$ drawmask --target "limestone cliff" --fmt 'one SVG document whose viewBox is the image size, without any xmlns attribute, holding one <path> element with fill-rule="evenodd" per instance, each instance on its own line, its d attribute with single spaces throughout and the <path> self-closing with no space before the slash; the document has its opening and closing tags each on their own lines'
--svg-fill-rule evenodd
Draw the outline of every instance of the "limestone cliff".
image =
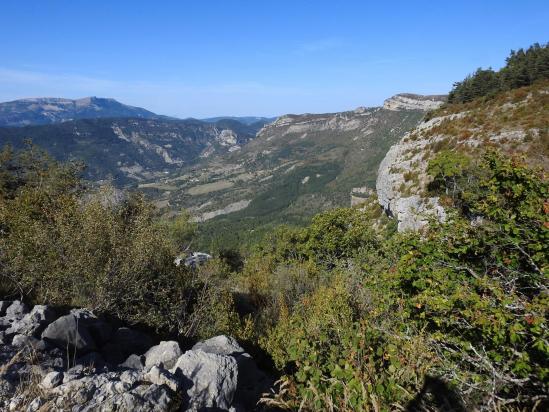
<svg viewBox="0 0 549 412">
<path fill-rule="evenodd" d="M 427 111 L 437 109 L 443 104 L 446 99 L 446 95 L 421 95 L 406 93 L 398 94 L 384 101 L 383 108 L 389 110 L 418 110 Z"/>
<path fill-rule="evenodd" d="M 441 150 L 457 150 L 465 152 L 473 157 L 478 156 L 486 149 L 491 147 L 512 154 L 520 153 L 524 155 L 534 164 L 547 168 L 549 158 L 545 145 L 547 132 L 545 108 L 549 99 L 549 85 L 543 84 L 505 93 L 490 101 L 478 101 L 463 105 L 453 105 L 437 110 L 433 118 L 420 124 L 391 147 L 379 167 L 376 188 L 379 203 L 387 213 L 398 220 L 398 231 L 417 230 L 424 226 L 430 217 L 435 217 L 444 221 L 446 214 L 437 197 L 430 196 L 427 187 L 430 179 L 426 172 L 429 161 Z M 388 100 L 388 106 L 395 108 L 403 100 L 395 97 Z"/>
</svg>

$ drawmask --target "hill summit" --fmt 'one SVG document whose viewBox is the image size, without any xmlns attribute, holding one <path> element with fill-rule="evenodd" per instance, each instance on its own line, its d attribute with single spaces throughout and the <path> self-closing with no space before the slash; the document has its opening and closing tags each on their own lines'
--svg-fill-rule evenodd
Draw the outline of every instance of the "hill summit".
<svg viewBox="0 0 549 412">
<path fill-rule="evenodd" d="M 446 101 L 447 97 L 446 95 L 422 95 L 407 93 L 400 93 L 384 101 L 383 108 L 389 110 L 418 110 L 427 111 L 437 109 Z"/>
<path fill-rule="evenodd" d="M 79 119 L 107 118 L 122 117 L 131 117 L 152 119 L 162 117 L 143 108 L 126 105 L 110 98 L 89 97 L 74 99 L 44 97 L 23 99 L 0 103 L 0 126 L 21 126 L 50 124 Z"/>
</svg>

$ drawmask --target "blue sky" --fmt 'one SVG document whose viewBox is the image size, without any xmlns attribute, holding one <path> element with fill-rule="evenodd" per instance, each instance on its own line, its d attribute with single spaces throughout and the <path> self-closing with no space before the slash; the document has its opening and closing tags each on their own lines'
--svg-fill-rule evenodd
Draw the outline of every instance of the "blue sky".
<svg viewBox="0 0 549 412">
<path fill-rule="evenodd" d="M 219 115 L 277 115 L 285 113 L 328 112 L 381 104 L 384 98 L 400 92 L 430 94 L 447 92 L 453 83 L 480 66 L 499 68 L 510 50 L 549 41 L 549 1 L 519 0 L 481 1 L 298 1 L 226 1 L 1 0 L 0 7 L 0 101 L 39 96 L 82 97 L 92 95 L 113 98 L 167 115 L 201 117 Z"/>
</svg>

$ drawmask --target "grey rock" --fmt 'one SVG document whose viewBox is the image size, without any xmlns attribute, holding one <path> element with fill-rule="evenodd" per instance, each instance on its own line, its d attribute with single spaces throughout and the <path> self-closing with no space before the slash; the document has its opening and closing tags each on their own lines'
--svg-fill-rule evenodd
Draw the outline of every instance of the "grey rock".
<svg viewBox="0 0 549 412">
<path fill-rule="evenodd" d="M 437 197 L 423 198 L 417 195 L 412 196 L 397 198 L 393 203 L 394 212 L 393 213 L 398 221 L 398 232 L 409 231 L 407 230 L 416 231 L 428 224 L 430 218 L 434 218 L 440 221 L 444 221 L 446 218 L 446 214 L 444 209 L 439 203 Z"/>
<path fill-rule="evenodd" d="M 122 381 L 119 381 L 115 382 L 115 389 L 117 392 L 118 393 L 123 393 L 129 391 L 133 385 L 127 382 Z"/>
<path fill-rule="evenodd" d="M 45 402 L 42 398 L 38 397 L 37 397 L 29 404 L 26 410 L 26 412 L 35 412 L 39 410 Z"/>
<path fill-rule="evenodd" d="M 174 341 L 163 341 L 157 345 L 150 348 L 145 354 L 146 361 L 145 362 L 145 368 L 149 368 L 153 366 L 162 364 L 166 369 L 171 369 L 175 364 L 178 359 L 182 353 L 178 343 Z"/>
<path fill-rule="evenodd" d="M 244 350 L 238 343 L 234 338 L 223 335 L 220 335 L 201 342 L 199 342 L 192 347 L 192 350 L 201 350 L 207 353 L 211 353 L 221 355 L 232 355 L 234 356 L 245 352 Z"/>
<path fill-rule="evenodd" d="M 186 392 L 189 398 L 187 408 L 192 411 L 196 411 L 206 408 L 215 408 L 228 409 L 231 405 L 237 388 L 238 372 L 237 362 L 233 357 L 204 352 L 201 350 L 190 350 L 179 358 L 171 372 L 181 378 L 186 377 L 192 381 L 192 385 L 188 387 Z"/>
<path fill-rule="evenodd" d="M 17 348 L 31 348 L 36 349 L 40 341 L 38 339 L 31 336 L 23 335 L 15 335 L 12 341 L 12 345 Z"/>
<path fill-rule="evenodd" d="M 174 400 L 174 396 L 171 395 L 167 389 L 163 386 L 153 384 L 145 388 L 141 395 L 145 401 L 147 405 L 150 405 L 151 411 L 164 411 L 169 410 Z M 145 411 L 148 409 L 141 409 Z"/>
<path fill-rule="evenodd" d="M 418 110 L 427 111 L 436 109 L 442 105 L 446 100 L 447 96 L 445 95 L 434 95 L 428 96 L 405 93 L 401 94 L 398 94 L 384 101 L 383 108 L 389 110 L 399 111 L 402 110 Z"/>
<path fill-rule="evenodd" d="M 135 385 L 134 384 L 142 379 L 142 375 L 139 371 L 128 370 L 123 372 L 120 375 L 120 381 L 128 384 L 131 386 Z"/>
<path fill-rule="evenodd" d="M 106 343 L 112 336 L 113 328 L 109 323 L 99 318 L 91 311 L 87 309 L 72 309 L 71 312 L 79 322 L 84 324 L 97 345 L 100 346 Z"/>
<path fill-rule="evenodd" d="M 60 372 L 55 371 L 48 373 L 43 379 L 40 384 L 41 387 L 45 389 L 51 389 L 56 387 L 62 383 L 63 383 L 63 372 Z"/>
<path fill-rule="evenodd" d="M 84 386 L 77 390 L 75 394 L 72 396 L 73 400 L 77 402 L 79 404 L 84 404 L 92 399 L 94 393 L 96 389 L 94 385 L 89 385 L 91 386 Z"/>
<path fill-rule="evenodd" d="M 5 316 L 9 318 L 21 318 L 26 314 L 29 312 L 28 306 L 22 302 L 17 300 L 12 302 L 10 306 L 6 309 L 6 313 Z"/>
<path fill-rule="evenodd" d="M 234 399 L 234 403 L 242 407 L 246 410 L 253 409 L 261 397 L 263 393 L 267 392 L 273 383 L 272 379 L 259 369 L 251 356 L 247 353 L 243 349 L 234 338 L 220 335 L 198 343 L 193 346 L 192 350 L 201 350 L 205 352 L 221 355 L 229 355 L 234 357 L 238 366 L 238 380 L 237 387 Z"/>
<path fill-rule="evenodd" d="M 49 324 L 42 334 L 42 338 L 52 343 L 61 349 L 65 349 L 69 346 L 81 352 L 87 352 L 96 350 L 96 345 L 87 327 L 85 319 L 79 319 L 73 313 L 61 317 Z"/>
<path fill-rule="evenodd" d="M 63 384 L 67 384 L 68 383 L 79 379 L 82 377 L 83 373 L 81 368 L 78 370 L 74 370 L 74 368 L 70 368 L 67 372 L 63 374 Z"/>
<path fill-rule="evenodd" d="M 97 390 L 92 399 L 78 411 L 85 412 L 111 411 L 116 410 L 120 411 L 157 412 L 164 412 L 170 410 L 176 410 L 174 403 L 176 397 L 172 395 L 167 387 L 153 384 L 151 385 L 141 385 L 129 390 L 123 390 L 128 387 L 121 382 L 109 382 Z"/>
<path fill-rule="evenodd" d="M 410 133 L 406 134 L 399 142 L 391 147 L 380 164 L 376 185 L 376 190 L 379 203 L 388 215 L 398 220 L 398 232 L 409 230 L 418 230 L 425 226 L 432 217 L 442 221 L 446 219 L 445 211 L 439 203 L 437 197 L 427 197 L 427 188 L 430 178 L 427 173 L 428 162 L 424 157 L 428 146 L 441 140 L 445 136 L 422 137 L 424 131 L 436 126 L 448 117 L 432 119 L 419 125 L 413 132 L 419 136 L 412 139 Z M 412 172 L 415 178 L 409 181 L 404 174 Z"/>
<path fill-rule="evenodd" d="M 38 337 L 45 327 L 50 323 L 55 320 L 55 311 L 48 306 L 42 305 L 36 305 L 32 310 L 21 319 L 13 323 L 5 332 L 9 334 L 11 333 L 22 334 Z"/>
<path fill-rule="evenodd" d="M 131 387 L 129 384 L 119 381 L 110 381 L 112 382 L 107 382 L 102 388 L 106 395 L 110 396 L 118 394 L 125 392 Z"/>
<path fill-rule="evenodd" d="M 153 366 L 148 372 L 143 375 L 143 379 L 157 385 L 165 385 L 173 391 L 176 392 L 180 389 L 180 380 L 176 378 L 173 374 L 163 368 L 157 366 Z"/>
<path fill-rule="evenodd" d="M 122 363 L 118 366 L 125 368 L 129 368 L 138 370 L 142 370 L 145 366 L 145 359 L 146 359 L 144 355 L 138 355 L 132 354 Z"/>
<path fill-rule="evenodd" d="M 10 402 L 8 408 L 9 411 L 13 411 L 20 410 L 24 401 L 25 400 L 23 395 L 20 395 L 13 397 Z"/>
</svg>

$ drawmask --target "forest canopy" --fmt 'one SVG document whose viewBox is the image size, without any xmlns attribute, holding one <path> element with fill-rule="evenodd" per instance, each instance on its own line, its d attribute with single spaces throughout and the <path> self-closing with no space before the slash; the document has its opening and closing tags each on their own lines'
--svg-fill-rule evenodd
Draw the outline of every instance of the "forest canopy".
<svg viewBox="0 0 549 412">
<path fill-rule="evenodd" d="M 541 45 L 537 43 L 525 50 L 511 51 L 510 56 L 506 60 L 505 66 L 500 71 L 495 71 L 491 68 L 485 69 L 479 68 L 472 74 L 468 76 L 462 81 L 454 83 L 453 88 L 449 94 L 448 103 L 463 103 L 471 101 L 479 97 L 492 97 L 502 91 L 509 90 L 530 85 L 539 80 L 549 79 L 549 44 Z"/>
</svg>

